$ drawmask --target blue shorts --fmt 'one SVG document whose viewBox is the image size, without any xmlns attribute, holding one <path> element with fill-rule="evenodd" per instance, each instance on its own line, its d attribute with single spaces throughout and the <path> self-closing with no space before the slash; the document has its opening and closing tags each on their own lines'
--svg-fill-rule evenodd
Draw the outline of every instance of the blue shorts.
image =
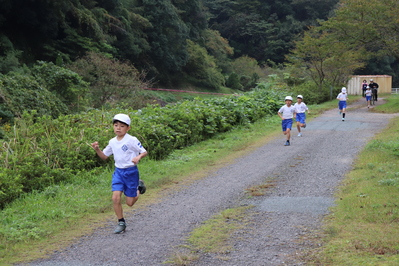
<svg viewBox="0 0 399 266">
<path fill-rule="evenodd" d="M 139 172 L 137 166 L 133 166 L 125 169 L 115 168 L 115 170 L 112 176 L 112 191 L 123 191 L 126 197 L 136 197 L 137 195 L 137 191 L 139 183 Z"/>
<path fill-rule="evenodd" d="M 341 110 L 347 107 L 347 102 L 345 101 L 339 101 L 338 107 L 340 111 Z"/>
<path fill-rule="evenodd" d="M 366 101 L 370 101 L 371 100 L 371 96 L 366 96 Z"/>
<path fill-rule="evenodd" d="M 304 124 L 305 123 L 306 115 L 305 113 L 297 113 L 296 116 L 296 121 L 302 123 L 300 124 Z"/>
<path fill-rule="evenodd" d="M 286 119 L 282 120 L 282 130 L 284 133 L 287 129 L 291 129 L 292 127 L 292 119 Z"/>
</svg>

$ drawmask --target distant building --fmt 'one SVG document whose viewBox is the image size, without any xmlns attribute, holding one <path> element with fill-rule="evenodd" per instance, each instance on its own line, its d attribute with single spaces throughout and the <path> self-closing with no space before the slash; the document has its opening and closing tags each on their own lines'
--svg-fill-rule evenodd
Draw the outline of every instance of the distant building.
<svg viewBox="0 0 399 266">
<path fill-rule="evenodd" d="M 391 93 L 392 91 L 392 76 L 386 75 L 355 75 L 348 81 L 347 90 L 349 95 L 362 95 L 362 84 L 363 80 L 366 80 L 368 84 L 370 83 L 370 79 L 373 79 L 375 83 L 379 85 L 378 93 Z"/>
</svg>

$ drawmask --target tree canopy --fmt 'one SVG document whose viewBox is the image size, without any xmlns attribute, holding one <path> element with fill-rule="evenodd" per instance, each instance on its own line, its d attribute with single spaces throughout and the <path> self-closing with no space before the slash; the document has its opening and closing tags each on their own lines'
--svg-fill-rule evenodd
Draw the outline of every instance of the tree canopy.
<svg viewBox="0 0 399 266">
<path fill-rule="evenodd" d="M 284 62 L 284 56 L 293 46 L 293 40 L 310 25 L 315 25 L 317 19 L 326 19 L 338 0 L 315 1 L 307 0 L 280 0 L 276 1 L 244 0 L 229 1 L 221 0 L 192 0 L 188 1 L 174 0 L 62 0 L 54 1 L 0 0 L 0 70 L 4 73 L 19 64 L 34 64 L 37 60 L 53 62 L 71 63 L 86 55 L 87 52 L 96 52 L 122 60 L 128 60 L 139 70 L 145 70 L 148 76 L 161 84 L 172 86 L 181 77 L 180 73 L 187 69 L 192 48 L 187 45 L 189 40 L 206 49 L 207 53 L 215 58 L 219 75 L 224 71 L 229 72 L 229 60 L 246 55 L 255 59 L 261 63 L 272 61 L 279 63 Z"/>
</svg>

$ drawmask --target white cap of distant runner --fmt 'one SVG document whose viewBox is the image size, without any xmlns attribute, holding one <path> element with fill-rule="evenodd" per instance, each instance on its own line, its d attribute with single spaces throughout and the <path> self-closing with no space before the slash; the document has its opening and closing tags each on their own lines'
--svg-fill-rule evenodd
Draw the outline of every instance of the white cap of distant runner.
<svg viewBox="0 0 399 266">
<path fill-rule="evenodd" d="M 303 96 L 302 95 L 298 95 L 297 98 L 303 99 Z"/>
<path fill-rule="evenodd" d="M 131 121 L 129 116 L 125 114 L 119 114 L 115 115 L 112 121 L 114 123 L 116 122 L 114 121 L 119 121 L 124 123 L 128 125 L 129 127 L 131 122 Z"/>
<path fill-rule="evenodd" d="M 292 101 L 293 100 L 291 96 L 287 96 L 286 95 L 285 100 L 289 100 Z"/>
<path fill-rule="evenodd" d="M 342 87 L 341 91 L 342 93 L 346 93 L 346 87 Z"/>
</svg>

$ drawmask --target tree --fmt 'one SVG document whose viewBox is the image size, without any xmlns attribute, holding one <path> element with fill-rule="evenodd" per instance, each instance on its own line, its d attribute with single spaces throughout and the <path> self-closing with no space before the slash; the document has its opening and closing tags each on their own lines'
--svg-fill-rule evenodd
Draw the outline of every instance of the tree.
<svg viewBox="0 0 399 266">
<path fill-rule="evenodd" d="M 395 0 L 342 0 L 338 8 L 335 12 L 335 16 L 322 23 L 322 29 L 327 30 L 336 36 L 336 38 L 343 42 L 355 45 L 360 48 L 364 48 L 368 51 L 378 56 L 388 54 L 394 56 L 399 60 L 399 48 L 396 41 L 399 37 L 399 20 L 397 15 L 399 11 L 399 2 Z"/>
<path fill-rule="evenodd" d="M 220 69 L 218 69 L 215 62 L 215 58 L 208 54 L 206 49 L 195 43 L 187 39 L 188 47 L 189 58 L 187 63 L 183 69 L 186 74 L 195 79 L 195 82 L 201 85 L 209 87 L 215 89 L 219 89 L 224 83 L 224 77 L 221 73 Z"/>
<path fill-rule="evenodd" d="M 296 47 L 287 58 L 293 67 L 300 69 L 310 77 L 317 86 L 320 91 L 322 91 L 325 84 L 326 83 L 333 86 L 340 86 L 346 83 L 349 75 L 351 75 L 355 70 L 364 66 L 365 62 L 364 51 L 354 46 L 350 46 L 337 40 L 334 35 L 321 31 L 317 28 L 311 28 L 309 31 L 305 32 L 303 39 L 296 42 Z"/>
<path fill-rule="evenodd" d="M 147 52 L 147 63 L 155 68 L 156 72 L 152 71 L 148 74 L 152 77 L 158 76 L 166 84 L 170 85 L 174 82 L 168 78 L 172 75 L 180 71 L 184 65 L 186 65 L 188 58 L 187 45 L 186 40 L 189 39 L 189 30 L 186 24 L 181 19 L 176 8 L 171 2 L 171 0 L 143 0 L 138 2 L 138 6 L 140 6 L 142 11 L 139 13 L 151 23 L 151 28 L 146 29 L 146 35 L 151 48 L 151 50 Z"/>
<path fill-rule="evenodd" d="M 76 73 L 70 70 L 53 64 L 41 61 L 32 67 L 32 74 L 41 85 L 45 86 L 48 90 L 52 92 L 63 102 L 68 106 L 71 111 L 79 111 L 84 110 L 87 106 L 87 101 L 88 83 L 83 81 L 81 77 Z"/>
<path fill-rule="evenodd" d="M 122 102 L 130 104 L 131 107 L 141 108 L 144 103 L 143 103 L 139 93 L 143 88 L 148 87 L 148 83 L 144 82 L 145 72 L 139 72 L 133 65 L 92 52 L 89 52 L 86 56 L 76 61 L 67 67 L 82 76 L 85 81 L 90 83 L 90 90 L 92 106 L 96 108 L 100 108 L 106 104 L 112 105 L 116 103 L 121 104 Z"/>
<path fill-rule="evenodd" d="M 334 35 L 336 39 L 347 45 L 356 47 L 364 52 L 363 57 L 368 60 L 365 68 L 357 70 L 355 74 L 389 74 L 393 76 L 393 83 L 398 85 L 399 81 L 397 75 L 398 64 L 399 60 L 399 47 L 396 42 L 399 37 L 399 21 L 397 15 L 399 11 L 399 2 L 394 0 L 342 0 L 336 11 L 334 16 L 327 21 L 321 23 L 321 29 L 329 32 Z"/>
</svg>

